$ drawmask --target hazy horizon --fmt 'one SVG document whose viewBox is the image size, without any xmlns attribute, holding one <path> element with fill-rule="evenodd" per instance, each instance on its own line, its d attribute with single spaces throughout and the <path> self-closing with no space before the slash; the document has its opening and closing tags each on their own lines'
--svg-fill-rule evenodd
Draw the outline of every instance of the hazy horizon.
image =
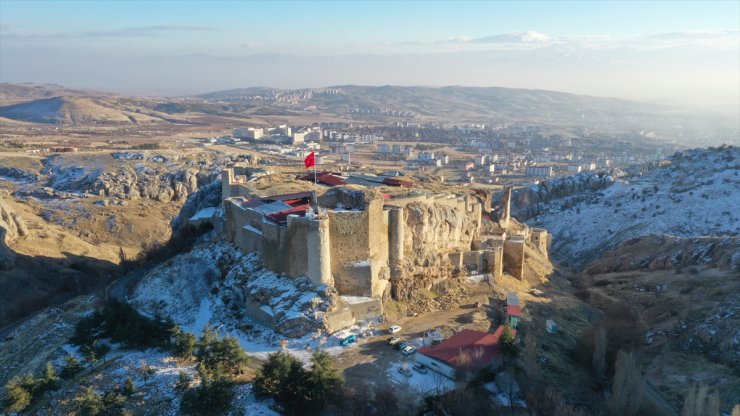
<svg viewBox="0 0 740 416">
<path fill-rule="evenodd" d="M 20 2 L 4 0 L 0 2 L 0 83 L 53 83 L 72 88 L 92 89 L 135 95 L 189 95 L 220 90 L 251 87 L 308 88 L 347 84 L 366 85 L 505 87 L 548 90 L 657 103 L 736 111 L 740 106 L 740 2 L 609 2 L 587 3 L 561 2 L 468 2 L 464 3 L 374 2 L 241 2 L 189 3 L 147 2 Z"/>
</svg>

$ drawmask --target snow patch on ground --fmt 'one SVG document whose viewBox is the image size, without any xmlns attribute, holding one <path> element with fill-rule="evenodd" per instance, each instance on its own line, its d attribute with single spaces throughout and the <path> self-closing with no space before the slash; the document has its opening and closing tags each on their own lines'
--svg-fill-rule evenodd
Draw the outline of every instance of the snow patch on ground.
<svg viewBox="0 0 740 416">
<path fill-rule="evenodd" d="M 396 384 L 405 385 L 423 394 L 424 396 L 442 393 L 455 389 L 455 385 L 454 381 L 440 374 L 430 370 L 426 374 L 422 374 L 416 371 L 412 370 L 413 363 L 407 362 L 392 363 L 387 373 L 391 381 Z M 410 378 L 404 375 L 398 370 L 405 367 L 412 372 Z"/>
<path fill-rule="evenodd" d="M 284 343 L 288 352 L 307 364 L 314 349 L 321 348 L 334 355 L 342 351 L 338 341 L 345 337 L 340 332 L 332 336 L 322 331 L 317 322 L 316 329 L 304 331 L 306 335 L 290 338 L 247 318 L 244 308 L 246 294 L 263 298 L 265 303 L 259 306 L 264 312 L 267 307 L 280 325 L 311 325 L 322 311 L 329 307 L 326 293 L 331 289 L 325 286 L 315 286 L 306 279 L 292 279 L 262 269 L 258 255 L 244 255 L 233 246 L 222 241 L 197 247 L 190 252 L 178 256 L 151 271 L 137 286 L 131 304 L 147 316 L 167 316 L 185 330 L 199 336 L 206 324 L 222 335 L 235 336 L 249 355 L 263 359 L 280 349 Z"/>
</svg>

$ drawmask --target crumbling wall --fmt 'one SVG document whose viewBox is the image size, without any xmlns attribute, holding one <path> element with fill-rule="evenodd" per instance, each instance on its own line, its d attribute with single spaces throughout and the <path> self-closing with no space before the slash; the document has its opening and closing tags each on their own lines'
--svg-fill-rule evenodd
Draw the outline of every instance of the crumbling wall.
<svg viewBox="0 0 740 416">
<path fill-rule="evenodd" d="M 550 243 L 550 239 L 551 237 L 545 229 L 537 228 L 530 228 L 530 240 L 545 257 L 548 258 Z"/>
<path fill-rule="evenodd" d="M 340 294 L 363 296 L 369 296 L 372 291 L 369 252 L 370 254 L 369 240 L 368 211 L 338 211 L 328 213 L 329 223 L 329 237 L 331 241 L 331 268 L 334 278 L 335 287 Z"/>
<path fill-rule="evenodd" d="M 375 318 L 383 315 L 382 300 L 379 298 L 369 298 L 365 301 L 361 302 L 347 302 L 347 307 L 351 310 L 353 315 L 356 320 L 363 320 Z"/>
<path fill-rule="evenodd" d="M 389 261 L 389 242 L 388 215 L 383 208 L 383 204 L 381 199 L 377 199 L 368 204 L 366 210 L 368 214 L 368 237 L 369 257 L 371 268 L 371 286 L 370 295 L 380 297 L 385 290 L 390 278 Z"/>
<path fill-rule="evenodd" d="M 406 205 L 403 209 L 405 221 L 404 230 L 404 251 L 401 272 L 392 276 L 392 296 L 396 299 L 407 299 L 411 296 L 413 287 L 428 287 L 435 282 L 448 277 L 452 275 L 454 267 L 450 262 L 450 253 L 464 253 L 470 251 L 473 239 L 477 236 L 478 224 L 462 210 L 446 205 L 415 202 Z"/>
<path fill-rule="evenodd" d="M 504 242 L 504 269 L 513 276 L 519 279 L 523 279 L 524 269 L 524 256 L 525 242 L 524 238 L 518 237 L 514 237 Z"/>
<path fill-rule="evenodd" d="M 355 318 L 352 312 L 349 308 L 345 308 L 335 311 L 331 312 L 327 312 L 324 314 L 323 321 L 324 328 L 330 333 L 332 333 L 352 325 L 356 322 Z"/>
</svg>

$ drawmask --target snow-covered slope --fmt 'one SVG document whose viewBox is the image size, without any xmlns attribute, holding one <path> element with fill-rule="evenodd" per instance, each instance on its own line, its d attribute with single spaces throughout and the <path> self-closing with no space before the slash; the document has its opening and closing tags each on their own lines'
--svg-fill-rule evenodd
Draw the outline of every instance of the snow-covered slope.
<svg viewBox="0 0 740 416">
<path fill-rule="evenodd" d="M 580 202 L 572 205 L 557 201 L 549 203 L 540 215 L 527 224 L 533 226 L 544 227 L 553 234 L 553 254 L 556 259 L 577 266 L 582 266 L 606 250 L 613 249 L 626 240 L 650 234 L 665 234 L 681 237 L 704 236 L 736 236 L 740 231 L 740 175 L 737 168 L 740 161 L 740 150 L 736 147 L 723 147 L 716 149 L 696 149 L 676 154 L 672 158 L 641 173 L 635 173 L 619 180 L 601 192 L 588 192 L 583 194 Z"/>
<path fill-rule="evenodd" d="M 179 325 L 189 332 L 199 335 L 207 324 L 221 332 L 238 338 L 248 354 L 265 358 L 269 353 L 280 350 L 280 341 L 288 337 L 288 349 L 300 358 L 308 360 L 310 354 L 305 348 L 336 346 L 341 334 L 330 337 L 324 332 L 321 313 L 334 307 L 337 297 L 334 289 L 326 286 L 316 286 L 304 278 L 293 279 L 282 276 L 262 268 L 260 258 L 255 254 L 244 255 L 232 245 L 224 242 L 212 242 L 195 248 L 164 263 L 145 276 L 136 288 L 132 303 L 139 311 L 150 316 L 170 317 Z M 245 294 L 263 299 L 262 310 L 272 314 L 276 320 L 275 331 L 248 319 L 245 308 Z"/>
</svg>

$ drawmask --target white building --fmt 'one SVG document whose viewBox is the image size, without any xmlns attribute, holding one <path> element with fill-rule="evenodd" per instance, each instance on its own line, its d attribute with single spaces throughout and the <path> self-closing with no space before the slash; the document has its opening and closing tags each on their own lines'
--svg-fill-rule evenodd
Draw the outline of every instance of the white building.
<svg viewBox="0 0 740 416">
<path fill-rule="evenodd" d="M 292 135 L 292 140 L 294 145 L 296 145 L 301 144 L 305 142 L 305 139 L 308 134 L 308 132 L 304 131 L 301 131 L 297 132 L 293 132 Z"/>
<path fill-rule="evenodd" d="M 552 177 L 553 167 L 551 166 L 528 166 L 526 169 L 526 176 Z"/>
</svg>

